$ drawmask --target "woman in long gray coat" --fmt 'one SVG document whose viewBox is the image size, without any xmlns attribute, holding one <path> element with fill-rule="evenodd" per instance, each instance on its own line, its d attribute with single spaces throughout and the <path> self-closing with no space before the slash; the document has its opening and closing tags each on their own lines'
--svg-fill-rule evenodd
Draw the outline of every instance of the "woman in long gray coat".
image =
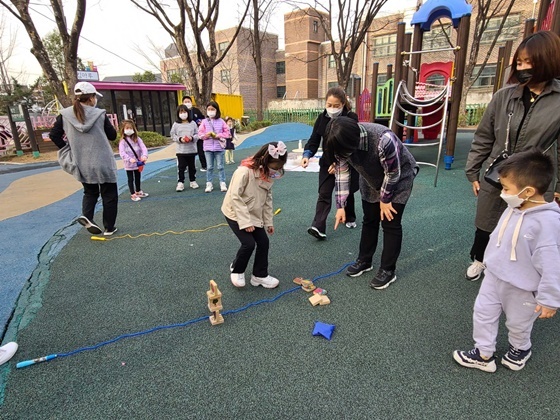
<svg viewBox="0 0 560 420">
<path fill-rule="evenodd" d="M 50 133 L 50 138 L 59 148 L 59 161 L 63 169 L 71 174 L 83 185 L 84 193 L 82 204 L 82 215 L 76 220 L 92 234 L 103 234 L 110 237 L 116 230 L 115 225 L 118 204 L 117 169 L 113 151 L 109 141 L 116 139 L 116 131 L 106 116 L 106 111 L 96 107 L 98 93 L 93 85 L 87 82 L 78 82 L 74 89 L 75 98 L 73 106 L 63 109 L 57 119 Z M 95 207 L 100 194 L 103 204 L 103 217 L 104 233 L 93 220 Z M 68 142 L 64 141 L 65 134 Z"/>
<path fill-rule="evenodd" d="M 345 223 L 345 204 L 350 192 L 350 173 L 349 166 L 353 167 L 360 175 L 359 187 L 362 198 L 363 220 L 358 258 L 355 263 L 348 268 L 347 275 L 354 277 L 372 269 L 372 259 L 377 247 L 380 224 L 383 231 L 383 248 L 379 270 L 369 285 L 375 289 L 383 289 L 396 280 L 396 263 L 401 251 L 402 239 L 402 216 L 407 202 L 411 194 L 414 179 L 418 171 L 418 167 L 413 156 L 392 131 L 380 124 L 366 123 L 360 124 L 351 118 L 341 116 L 334 119 L 327 125 L 324 136 L 324 154 L 330 162 L 335 162 L 335 191 L 337 212 L 335 218 L 335 230 L 339 223 Z"/>
<path fill-rule="evenodd" d="M 466 278 L 472 281 L 480 279 L 484 269 L 483 258 L 490 234 L 496 226 L 500 216 L 506 208 L 506 204 L 500 197 L 501 190 L 484 181 L 483 170 L 507 147 L 510 154 L 536 148 L 550 155 L 553 159 L 560 158 L 560 148 L 557 140 L 560 134 L 560 115 L 557 111 L 560 107 L 560 81 L 555 79 L 560 76 L 560 39 L 554 32 L 542 31 L 531 35 L 522 41 L 514 55 L 509 83 L 515 83 L 499 90 L 494 96 L 488 106 L 476 131 L 467 160 L 466 169 L 467 178 L 472 184 L 474 194 L 477 198 L 477 206 L 475 222 L 476 230 L 474 241 L 470 254 L 473 262 L 467 270 Z M 550 202 L 554 197 L 560 197 L 559 173 L 551 185 L 546 197 Z"/>
</svg>

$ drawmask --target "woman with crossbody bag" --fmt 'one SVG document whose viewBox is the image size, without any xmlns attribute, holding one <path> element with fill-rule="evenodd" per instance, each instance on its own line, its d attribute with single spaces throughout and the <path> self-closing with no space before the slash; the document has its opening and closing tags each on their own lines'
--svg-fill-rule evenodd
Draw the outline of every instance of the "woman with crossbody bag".
<svg viewBox="0 0 560 420">
<path fill-rule="evenodd" d="M 554 32 L 542 31 L 531 35 L 522 41 L 514 55 L 511 70 L 509 85 L 496 92 L 488 106 L 476 131 L 467 160 L 466 169 L 467 178 L 472 184 L 474 194 L 477 198 L 477 205 L 475 222 L 476 232 L 470 255 L 473 262 L 468 268 L 465 276 L 467 280 L 479 280 L 484 270 L 483 258 L 490 235 L 507 205 L 500 197 L 501 188 L 498 183 L 489 183 L 487 177 L 481 176 L 484 172 L 483 168 L 488 166 L 505 153 L 509 155 L 532 149 L 541 150 L 553 158 L 556 163 L 557 175 L 545 197 L 549 202 L 555 197 L 560 197 L 560 171 L 557 158 L 560 154 L 557 140 L 560 134 L 560 114 L 554 111 L 560 107 L 560 81 L 555 78 L 560 77 L 560 38 Z"/>
<path fill-rule="evenodd" d="M 132 120 L 124 120 L 121 126 L 120 133 L 121 139 L 119 143 L 119 153 L 123 161 L 128 180 L 128 184 L 131 195 L 131 200 L 136 202 L 150 195 L 141 190 L 141 173 L 148 158 L 148 152 L 146 147 L 142 140 L 139 136 L 135 125 Z"/>
<path fill-rule="evenodd" d="M 210 193 L 213 189 L 213 177 L 214 167 L 217 167 L 221 192 L 227 192 L 226 178 L 225 173 L 224 159 L 226 140 L 230 135 L 229 128 L 226 123 L 221 117 L 219 105 L 214 101 L 210 101 L 207 106 L 207 118 L 202 121 L 199 127 L 198 136 L 203 143 L 203 148 L 205 153 L 207 164 L 207 170 L 206 174 L 207 180 L 205 192 Z"/>
</svg>

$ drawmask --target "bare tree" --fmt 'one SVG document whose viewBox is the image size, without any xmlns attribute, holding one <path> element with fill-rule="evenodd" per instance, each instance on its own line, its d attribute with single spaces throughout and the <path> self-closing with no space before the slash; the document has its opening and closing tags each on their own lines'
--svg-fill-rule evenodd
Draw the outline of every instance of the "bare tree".
<svg viewBox="0 0 560 420">
<path fill-rule="evenodd" d="M 140 9 L 155 18 L 172 38 L 185 65 L 192 84 L 193 96 L 198 104 L 205 104 L 210 100 L 212 91 L 214 68 L 224 59 L 238 35 L 249 8 L 250 2 L 248 1 L 242 16 L 234 34 L 227 47 L 222 51 L 218 51 L 215 38 L 220 0 L 207 0 L 206 8 L 201 5 L 201 0 L 176 0 L 179 22 L 175 23 L 171 16 L 171 9 L 157 0 L 129 0 Z M 192 49 L 187 45 L 186 34 L 189 29 L 195 41 L 196 49 Z M 205 46 L 205 36 L 208 41 L 208 47 Z"/>
<path fill-rule="evenodd" d="M 16 45 L 17 31 L 13 33 L 8 33 L 8 29 L 6 25 L 6 20 L 3 11 L 0 20 L 0 73 L 0 92 L 11 96 L 12 90 L 9 63 Z"/>
<path fill-rule="evenodd" d="M 146 49 L 145 45 L 134 44 L 134 51 L 144 58 L 149 65 L 158 72 L 162 72 L 162 79 L 165 83 L 170 82 L 168 79 L 167 74 L 161 71 L 160 63 L 166 59 L 165 52 L 165 48 L 157 45 L 154 42 L 151 38 L 147 37 L 147 42 L 149 49 L 160 61 L 155 62 Z"/>
<path fill-rule="evenodd" d="M 218 66 L 219 74 L 215 75 L 215 79 L 224 85 L 227 89 L 229 94 L 233 94 L 239 86 L 239 70 L 235 71 L 237 66 L 236 65 L 237 57 L 232 55 L 228 55 Z"/>
<path fill-rule="evenodd" d="M 252 12 L 251 16 L 252 26 L 249 37 L 252 49 L 252 56 L 255 64 L 257 77 L 257 120 L 260 121 L 263 119 L 263 76 L 262 49 L 263 45 L 267 40 L 267 27 L 277 3 L 275 0 L 251 0 L 252 4 Z"/>
<path fill-rule="evenodd" d="M 372 23 L 378 13 L 389 0 L 337 0 L 336 4 L 331 0 L 316 1 L 312 4 L 298 1 L 291 2 L 296 8 L 310 9 L 319 12 L 313 15 L 319 22 L 326 34 L 327 40 L 330 44 L 330 51 L 335 62 L 338 85 L 346 89 L 352 74 L 352 69 L 356 55 L 367 34 Z"/>
<path fill-rule="evenodd" d="M 463 89 L 463 97 L 465 98 L 472 85 L 478 78 L 487 64 L 502 32 L 515 0 L 471 0 L 470 2 L 476 10 L 474 26 L 474 32 L 471 39 L 469 55 L 465 71 L 465 75 Z M 498 28 L 492 38 L 487 39 L 488 45 L 483 60 L 479 63 L 479 57 L 484 33 L 487 31 L 490 20 L 500 18 L 500 23 Z M 473 76 L 474 70 L 477 65 L 479 66 L 478 71 Z"/>
<path fill-rule="evenodd" d="M 37 59 L 48 81 L 59 100 L 64 106 L 68 106 L 72 103 L 70 97 L 66 94 L 63 83 L 66 82 L 69 86 L 73 86 L 77 82 L 78 44 L 85 17 L 86 9 L 86 0 L 76 0 L 76 10 L 73 23 L 69 32 L 63 7 L 61 0 L 51 0 L 50 2 L 54 17 L 62 42 L 64 54 L 64 81 L 58 76 L 51 60 L 47 53 L 43 41 L 38 32 L 29 10 L 30 0 L 10 0 L 10 4 L 5 0 L 0 0 L 0 5 L 3 6 L 23 24 L 27 32 L 32 44 L 31 52 Z"/>
</svg>

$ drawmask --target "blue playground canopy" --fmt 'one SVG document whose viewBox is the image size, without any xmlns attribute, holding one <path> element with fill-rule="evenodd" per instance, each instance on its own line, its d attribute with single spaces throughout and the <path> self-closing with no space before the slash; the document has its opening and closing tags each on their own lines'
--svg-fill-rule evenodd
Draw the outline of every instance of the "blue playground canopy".
<svg viewBox="0 0 560 420">
<path fill-rule="evenodd" d="M 423 31 L 429 31 L 433 22 L 439 18 L 444 17 L 450 18 L 453 22 L 453 26 L 457 29 L 460 19 L 465 16 L 470 16 L 472 12 L 472 6 L 463 0 L 427 0 L 413 16 L 411 23 L 411 25 L 420 24 Z"/>
</svg>

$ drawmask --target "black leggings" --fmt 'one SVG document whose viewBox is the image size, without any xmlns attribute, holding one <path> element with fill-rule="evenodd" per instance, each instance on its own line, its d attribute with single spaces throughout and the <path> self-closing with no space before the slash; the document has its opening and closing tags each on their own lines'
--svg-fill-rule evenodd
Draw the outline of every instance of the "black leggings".
<svg viewBox="0 0 560 420">
<path fill-rule="evenodd" d="M 471 250 L 470 254 L 472 261 L 477 260 L 475 261 L 483 262 L 485 250 L 488 244 L 491 232 L 487 232 L 477 228 L 475 235 L 474 241 Z"/>
<path fill-rule="evenodd" d="M 326 233 L 326 222 L 332 206 L 333 191 L 335 190 L 335 174 L 328 174 L 328 166 L 321 165 L 319 172 L 319 180 L 318 197 L 316 205 L 316 210 L 312 226 L 316 228 L 322 233 Z M 346 217 L 346 222 L 356 222 L 354 194 L 359 188 L 359 173 L 350 167 L 351 172 L 350 185 L 350 191 L 347 200 L 345 209 Z"/>
<path fill-rule="evenodd" d="M 102 197 L 103 209 L 103 224 L 106 230 L 112 231 L 114 228 L 117 215 L 118 201 L 118 189 L 116 183 L 94 184 L 90 184 L 82 183 L 84 190 L 84 194 L 82 202 L 82 215 L 92 221 L 94 216 L 95 209 L 99 195 Z"/>
<path fill-rule="evenodd" d="M 362 205 L 364 216 L 361 234 L 359 254 L 358 260 L 368 263 L 371 263 L 377 247 L 378 242 L 379 228 L 381 224 L 383 232 L 383 247 L 380 268 L 390 271 L 395 270 L 397 261 L 400 254 L 402 243 L 402 216 L 405 208 L 405 204 L 392 203 L 393 208 L 398 212 L 393 215 L 393 220 L 389 221 L 387 219 L 381 220 L 380 211 L 380 203 L 370 203 L 362 200 Z"/>
<path fill-rule="evenodd" d="M 257 277 L 268 277 L 268 261 L 269 239 L 267 233 L 264 228 L 257 228 L 252 232 L 248 232 L 244 229 L 240 229 L 237 222 L 226 217 L 226 221 L 241 243 L 241 245 L 232 264 L 232 273 L 244 273 L 247 267 L 252 254 L 256 247 L 255 257 L 253 265 L 252 274 Z"/>
<path fill-rule="evenodd" d="M 126 173 L 127 173 L 128 183 L 129 190 L 131 194 L 135 194 L 135 192 L 137 192 L 141 191 L 141 173 L 137 170 L 127 170 Z"/>
</svg>

